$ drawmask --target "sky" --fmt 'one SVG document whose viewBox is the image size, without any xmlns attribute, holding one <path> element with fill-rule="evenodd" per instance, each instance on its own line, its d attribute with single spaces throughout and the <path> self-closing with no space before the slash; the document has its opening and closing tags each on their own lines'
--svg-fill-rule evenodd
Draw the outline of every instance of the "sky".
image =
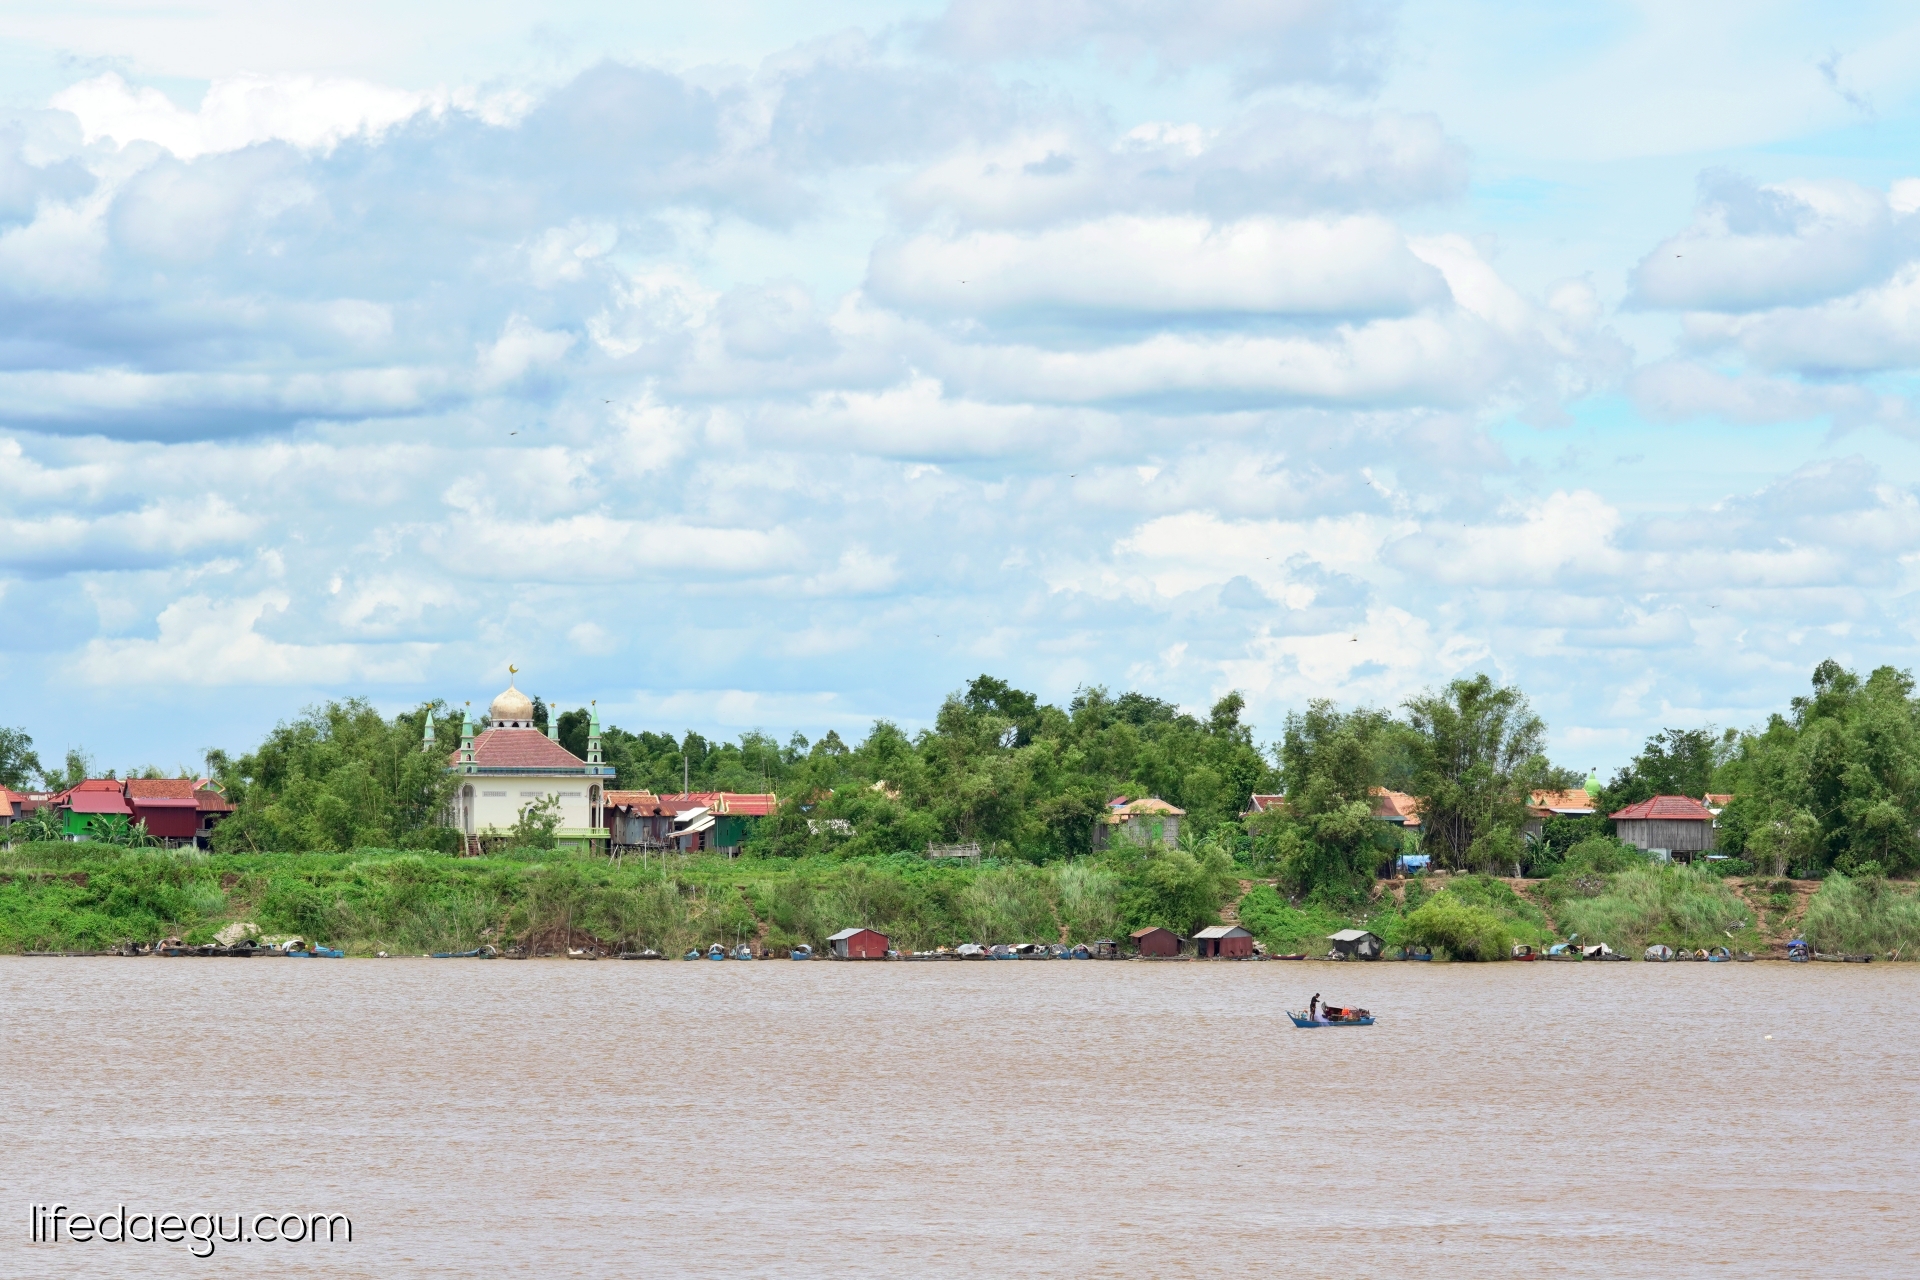
<svg viewBox="0 0 1920 1280">
<path fill-rule="evenodd" d="M 0 723 L 26 729 L 49 762 L 79 746 L 103 768 L 194 766 L 209 746 L 238 751 L 319 700 L 358 695 L 391 712 L 436 697 L 483 707 L 517 665 L 521 689 L 635 729 L 861 735 L 877 717 L 915 728 L 983 671 L 1062 703 L 1079 687 L 1135 688 L 1197 711 L 1237 688 L 1263 742 L 1311 698 L 1385 706 L 1476 671 L 1522 686 L 1548 724 L 1558 764 L 1610 771 L 1662 726 L 1754 726 L 1805 688 L 1815 663 L 1915 666 L 1920 570 L 1920 11 L 1890 3 L 1338 3 L 1331 0 L 957 0 L 639 5 L 99 0 L 82 7 L 0 2 Z"/>
</svg>

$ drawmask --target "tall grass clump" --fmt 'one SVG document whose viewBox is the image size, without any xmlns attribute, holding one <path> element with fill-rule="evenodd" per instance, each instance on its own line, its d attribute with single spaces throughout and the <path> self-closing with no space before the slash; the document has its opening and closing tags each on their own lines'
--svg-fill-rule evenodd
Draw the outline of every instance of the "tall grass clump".
<svg viewBox="0 0 1920 1280">
<path fill-rule="evenodd" d="M 1920 956 L 1920 898 L 1878 877 L 1851 878 L 1837 872 L 1828 875 L 1809 903 L 1803 929 L 1806 940 L 1816 951 L 1849 954 L 1896 954 L 1905 958 Z"/>
<path fill-rule="evenodd" d="M 1586 876 L 1550 885 L 1562 930 L 1587 942 L 1604 942 L 1619 952 L 1635 952 L 1654 942 L 1693 949 L 1718 945 L 1757 947 L 1760 943 L 1752 912 L 1716 875 L 1693 867 L 1641 864 L 1604 877 Z"/>
</svg>

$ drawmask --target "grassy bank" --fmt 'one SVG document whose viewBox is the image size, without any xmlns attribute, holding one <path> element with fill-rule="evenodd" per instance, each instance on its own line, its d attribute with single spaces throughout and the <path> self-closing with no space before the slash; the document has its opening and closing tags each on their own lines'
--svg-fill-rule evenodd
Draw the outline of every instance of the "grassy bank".
<svg viewBox="0 0 1920 1280">
<path fill-rule="evenodd" d="M 1803 932 L 1819 950 L 1920 958 L 1920 900 L 1908 885 L 1833 875 L 1823 882 L 1724 881 L 1706 871 L 1633 862 L 1602 867 L 1575 863 L 1548 881 L 1518 882 L 1478 876 L 1438 877 L 1380 886 L 1370 901 L 1335 904 L 1290 902 L 1267 882 L 1241 882 L 1183 851 L 1147 858 L 974 866 L 931 864 L 917 857 L 688 859 L 617 866 L 569 854 L 526 850 L 479 860 L 410 851 L 364 850 L 343 854 L 206 854 L 49 842 L 0 851 L 0 951 L 94 949 L 173 936 L 204 942 L 232 921 L 254 922 L 265 934 L 296 934 L 359 954 L 468 950 L 483 943 L 553 951 L 572 944 L 668 952 L 746 939 L 777 950 L 824 939 L 852 923 L 881 929 L 907 950 L 962 942 L 1091 941 L 1153 922 L 1188 932 L 1237 897 L 1239 919 L 1274 953 L 1324 954 L 1327 934 L 1356 924 L 1380 935 L 1390 947 L 1425 946 L 1453 959 L 1503 959 L 1515 942 L 1540 946 L 1572 934 L 1636 957 L 1650 942 L 1764 952 Z"/>
<path fill-rule="evenodd" d="M 911 856 L 854 859 L 691 859 L 621 865 L 564 854 L 524 852 L 468 860 L 435 853 L 365 850 L 349 854 L 235 854 L 126 850 L 87 844 L 38 844 L 0 854 L 0 950 L 83 950 L 172 936 L 202 942 L 234 920 L 255 923 L 267 934 L 295 934 L 359 953 L 464 950 L 486 943 L 556 949 L 567 943 L 668 952 L 745 938 L 778 949 L 804 942 L 819 947 L 831 933 L 855 923 L 881 929 L 905 949 L 973 941 L 1090 940 L 1121 935 L 1136 921 L 1162 923 L 1171 910 L 1183 932 L 1216 913 L 1231 892 L 1177 873 L 1196 864 L 1174 852 L 1138 871 L 1089 862 L 971 866 L 935 865 Z"/>
</svg>

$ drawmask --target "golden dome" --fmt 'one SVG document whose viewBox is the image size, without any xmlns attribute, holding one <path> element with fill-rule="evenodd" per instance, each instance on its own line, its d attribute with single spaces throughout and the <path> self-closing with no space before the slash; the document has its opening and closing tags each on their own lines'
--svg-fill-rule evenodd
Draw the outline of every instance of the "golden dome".
<svg viewBox="0 0 1920 1280">
<path fill-rule="evenodd" d="M 509 687 L 493 700 L 489 709 L 489 718 L 495 727 L 531 727 L 533 723 L 533 705 L 531 699 L 516 689 L 510 679 Z"/>
</svg>

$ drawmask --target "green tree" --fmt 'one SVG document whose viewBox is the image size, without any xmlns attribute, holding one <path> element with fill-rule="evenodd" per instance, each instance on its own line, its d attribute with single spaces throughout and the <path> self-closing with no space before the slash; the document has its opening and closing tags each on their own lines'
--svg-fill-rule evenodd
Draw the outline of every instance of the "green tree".
<svg viewBox="0 0 1920 1280">
<path fill-rule="evenodd" d="M 1391 855 L 1399 830 L 1375 818 L 1373 792 L 1382 773 L 1381 757 L 1392 748 L 1397 729 L 1386 712 L 1364 708 L 1343 714 L 1331 701 L 1316 700 L 1304 711 L 1287 715 L 1280 747 L 1281 777 L 1286 796 L 1286 807 L 1264 822 L 1274 842 L 1281 879 L 1291 894 L 1334 904 L 1365 898 L 1377 867 Z"/>
<path fill-rule="evenodd" d="M 1736 796 L 1721 817 L 1722 843 L 1731 851 L 1786 864 L 1799 875 L 1817 875 L 1831 868 L 1850 875 L 1907 874 L 1920 867 L 1920 710 L 1911 673 L 1890 667 L 1877 668 L 1864 680 L 1829 659 L 1814 669 L 1811 695 L 1793 698 L 1788 714 L 1772 716 L 1761 731 L 1740 735 L 1718 775 L 1720 788 Z"/>
<path fill-rule="evenodd" d="M 1409 700 L 1405 705 L 1414 735 L 1414 790 L 1421 799 L 1422 830 L 1427 849 L 1442 865 L 1455 869 L 1501 870 L 1513 864 L 1528 793 L 1553 775 L 1544 754 L 1545 726 L 1518 687 L 1498 685 L 1483 673 Z"/>
<path fill-rule="evenodd" d="M 556 835 L 561 823 L 559 799 L 557 795 L 547 795 L 522 807 L 507 839 L 508 847 L 551 851 L 557 844 Z"/>
<path fill-rule="evenodd" d="M 427 717 L 436 717 L 436 744 L 458 743 L 460 719 L 437 702 L 387 720 L 364 701 L 356 699 L 315 707 L 297 720 L 277 726 L 260 747 L 228 767 L 229 793 L 237 809 L 214 830 L 214 847 L 224 851 L 341 851 L 364 847 L 440 847 L 453 838 L 439 823 L 457 782 L 447 769 L 448 749 L 423 750 L 423 732 Z"/>
<path fill-rule="evenodd" d="M 41 763 L 33 748 L 33 740 L 24 730 L 0 727 L 0 786 L 23 791 L 30 789 L 32 781 L 43 774 Z"/>
<path fill-rule="evenodd" d="M 1647 739 L 1641 752 L 1624 768 L 1617 772 L 1602 794 L 1608 812 L 1660 795 L 1680 795 L 1698 799 L 1713 789 L 1713 776 L 1731 752 L 1738 735 L 1731 731 L 1722 734 L 1710 727 L 1690 730 L 1668 728 Z"/>
</svg>

